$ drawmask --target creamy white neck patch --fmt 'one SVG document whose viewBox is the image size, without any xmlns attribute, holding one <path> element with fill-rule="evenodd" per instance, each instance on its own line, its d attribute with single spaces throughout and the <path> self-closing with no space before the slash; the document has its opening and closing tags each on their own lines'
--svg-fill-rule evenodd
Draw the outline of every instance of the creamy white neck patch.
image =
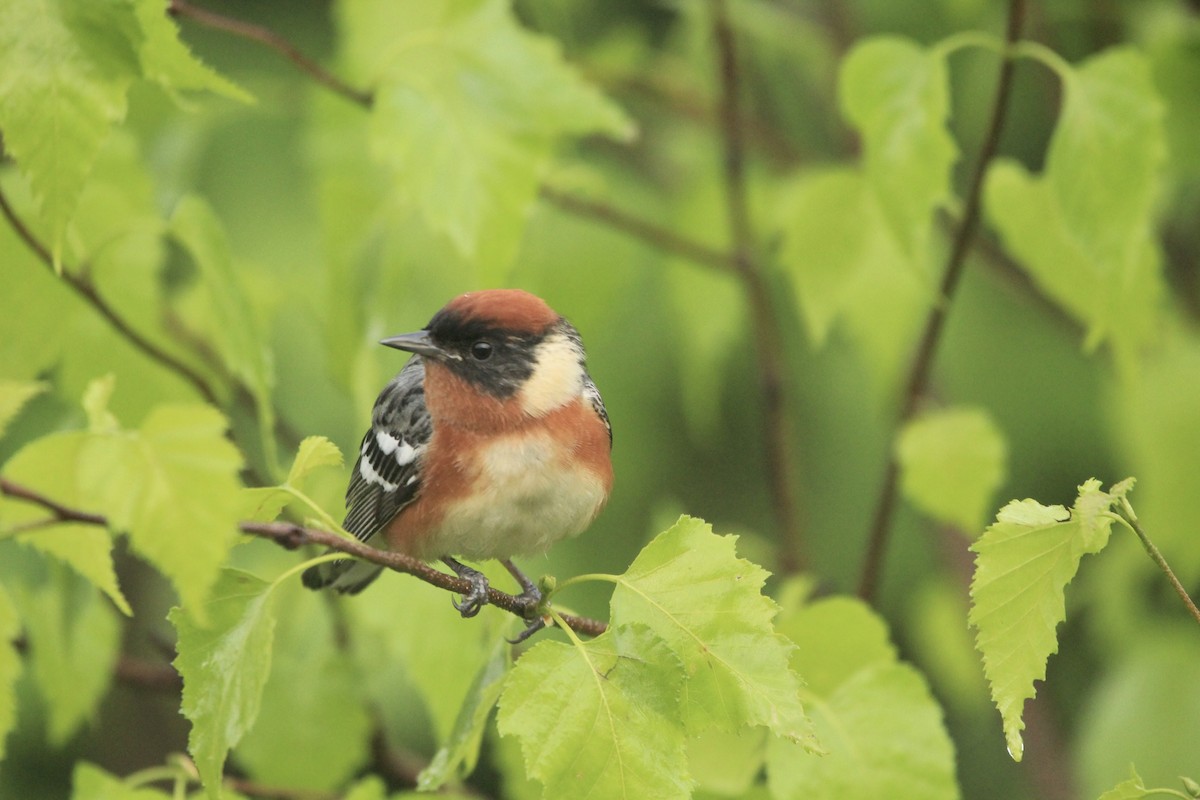
<svg viewBox="0 0 1200 800">
<path fill-rule="evenodd" d="M 577 342 L 564 333 L 556 331 L 545 338 L 536 348 L 536 362 L 533 372 L 520 391 L 519 398 L 522 409 L 531 416 L 542 416 L 581 396 L 584 380 L 583 354 Z"/>
</svg>

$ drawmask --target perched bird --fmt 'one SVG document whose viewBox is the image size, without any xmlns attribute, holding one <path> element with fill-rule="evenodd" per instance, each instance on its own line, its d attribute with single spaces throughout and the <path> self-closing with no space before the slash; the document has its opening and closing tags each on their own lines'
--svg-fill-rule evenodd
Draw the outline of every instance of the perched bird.
<svg viewBox="0 0 1200 800">
<path fill-rule="evenodd" d="M 604 507 L 612 484 L 611 428 L 600 393 L 586 370 L 584 346 L 576 329 L 538 297 L 520 290 L 490 290 L 461 294 L 436 313 L 424 330 L 383 339 L 382 344 L 415 354 L 379 395 L 347 489 L 344 527 L 362 541 L 425 560 L 440 559 L 473 586 L 456 607 L 464 617 L 473 616 L 487 601 L 487 578 L 457 560 L 499 559 L 521 584 L 531 609 L 538 599 L 536 586 L 510 561 L 513 556 L 539 554 L 560 539 L 581 533 Z M 358 593 L 377 577 L 382 567 L 346 558 L 320 564 L 304 572 L 303 583 L 311 589 L 330 587 L 344 593 Z"/>
</svg>

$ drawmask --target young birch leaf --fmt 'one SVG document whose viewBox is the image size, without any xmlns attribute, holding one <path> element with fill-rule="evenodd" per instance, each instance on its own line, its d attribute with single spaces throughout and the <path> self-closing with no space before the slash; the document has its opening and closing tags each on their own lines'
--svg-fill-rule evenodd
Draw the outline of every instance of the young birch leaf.
<svg viewBox="0 0 1200 800">
<path fill-rule="evenodd" d="M 363 71 L 376 86 L 370 125 L 374 158 L 394 170 L 398 192 L 416 204 L 431 227 L 446 234 L 466 257 L 506 262 L 515 254 L 526 216 L 536 197 L 539 181 L 560 139 L 595 133 L 626 137 L 632 126 L 623 113 L 566 64 L 555 42 L 522 29 L 505 0 L 488 0 L 464 4 L 431 1 L 420 14 L 407 17 L 380 42 L 379 31 L 388 15 L 388 0 L 357 0 L 342 12 L 348 56 L 368 63 Z"/>
<path fill-rule="evenodd" d="M 645 547 L 616 585 L 611 604 L 614 625 L 644 624 L 669 644 L 684 666 L 683 716 L 688 732 L 694 735 L 710 728 L 732 731 L 751 725 L 764 725 L 777 735 L 816 748 L 810 724 L 799 699 L 800 681 L 788 664 L 791 645 L 772 628 L 777 606 L 761 592 L 768 572 L 735 554 L 735 536 L 717 536 L 702 520 L 685 517 Z"/>
<path fill-rule="evenodd" d="M 1057 650 L 1056 626 L 1065 619 L 1064 587 L 1073 579 L 1083 554 L 1099 552 L 1106 545 L 1114 517 L 1108 510 L 1131 488 L 1128 480 L 1103 493 L 1098 480 L 1090 479 L 1079 487 L 1079 494 L 1071 512 L 1059 505 L 1044 506 L 1031 499 L 1012 501 L 999 511 L 995 521 L 971 548 L 977 554 L 975 574 L 971 586 L 970 624 L 978 631 L 976 644 L 983 656 L 985 674 L 991 689 L 992 698 L 1001 715 L 1009 752 L 1017 762 L 1022 758 L 1023 703 L 1035 695 L 1034 680 L 1044 680 L 1047 658 Z"/>
<path fill-rule="evenodd" d="M 178 26 L 167 13 L 167 3 L 162 0 L 135 0 L 135 12 L 143 34 L 138 51 L 143 76 L 170 91 L 183 90 L 206 90 L 243 102 L 253 102 L 253 96 L 213 70 L 197 58 L 179 38 Z"/>
<path fill-rule="evenodd" d="M 16 536 L 16 541 L 64 563 L 106 594 L 125 615 L 132 616 L 132 610 L 119 587 L 112 560 L 112 537 L 108 531 L 99 526 L 70 522 L 57 522 Z M 65 432 L 50 435 L 31 442 L 15 454 L 4 466 L 5 476 L 18 483 L 40 492 L 69 507 L 86 507 L 87 499 L 81 496 L 76 478 L 81 452 L 88 440 L 88 435 L 81 432 Z M 34 505 L 0 497 L 0 524 L 14 526 L 47 520 L 49 513 Z"/>
<path fill-rule="evenodd" d="M 677 687 L 681 681 L 679 661 L 662 641 L 644 628 L 614 628 L 597 638 L 574 646 L 545 640 L 525 653 L 512 670 L 500 699 L 498 727 L 501 736 L 516 735 L 521 741 L 527 773 L 542 783 L 545 798 L 594 796 L 608 798 L 685 798 L 689 796 L 684 733 L 678 719 Z"/>
<path fill-rule="evenodd" d="M 341 451 L 328 438 L 321 436 L 309 436 L 302 440 L 284 485 L 301 489 L 307 476 L 316 469 L 327 466 L 341 466 L 343 462 Z M 257 521 L 271 521 L 277 517 L 293 496 L 279 487 L 255 487 L 242 490 L 244 516 Z"/>
<path fill-rule="evenodd" d="M 111 775 L 97 766 L 82 761 L 76 763 L 72 777 L 72 789 L 71 800 L 168 800 L 168 795 L 155 789 L 142 787 L 136 788 L 130 786 L 121 779 Z"/>
<path fill-rule="evenodd" d="M 208 625 L 200 627 L 193 614 L 177 607 L 168 616 L 178 635 L 177 656 L 173 664 L 184 680 L 181 711 L 192 724 L 188 745 L 210 799 L 219 800 L 223 769 L 227 754 L 250 728 L 258 715 L 263 689 L 270 671 L 275 614 L 271 601 L 271 584 L 245 572 L 229 569 L 223 570 L 204 607 Z"/>
<path fill-rule="evenodd" d="M 48 387 L 46 383 L 27 381 L 0 381 L 0 438 L 4 435 L 8 424 L 20 411 L 27 402 L 35 396 L 45 391 Z"/>
<path fill-rule="evenodd" d="M 1005 478 L 1007 452 L 1004 438 L 989 415 L 981 409 L 955 408 L 932 412 L 906 424 L 897 438 L 896 453 L 901 469 L 901 484 L 904 492 L 913 503 L 941 522 L 956 526 L 973 535 L 980 527 L 993 495 Z"/>
<path fill-rule="evenodd" d="M 945 728 L 940 709 L 919 671 L 898 661 L 884 621 L 858 599 L 835 597 L 784 612 L 778 627 L 797 644 L 791 663 L 809 679 L 808 690 L 816 697 L 810 704 L 817 734 L 827 753 L 817 756 L 781 739 L 768 740 L 768 782 L 776 800 L 822 797 L 870 800 L 881 797 L 920 800 L 953 800 L 958 797 L 953 746 Z"/>
<path fill-rule="evenodd" d="M 15 642 L 21 631 L 21 627 L 16 608 L 7 591 L 0 584 L 0 762 L 4 760 L 7 737 L 16 724 L 16 703 L 15 686 L 21 671 L 22 661 L 15 647 Z"/>
<path fill-rule="evenodd" d="M 934 211 L 951 200 L 951 169 L 958 155 L 956 146 L 945 125 L 949 114 L 949 83 L 944 55 L 936 50 L 927 50 L 910 41 L 895 37 L 876 37 L 856 46 L 844 60 L 839 81 L 839 98 L 843 111 L 863 136 L 866 176 L 880 201 L 884 215 L 906 254 L 924 275 L 929 256 Z"/>
<path fill-rule="evenodd" d="M 454 727 L 427 767 L 418 776 L 418 791 L 435 791 L 451 780 L 463 778 L 473 772 L 491 711 L 498 701 L 512 665 L 512 649 L 503 638 L 498 638 L 490 656 L 480 668 L 464 700 Z"/>
<path fill-rule="evenodd" d="M 1102 794 L 1097 800 L 1139 800 L 1156 793 L 1147 790 L 1142 779 L 1131 766 L 1130 777 Z"/>
<path fill-rule="evenodd" d="M 140 71 L 131 43 L 140 36 L 132 9 L 126 3 L 109 0 L 7 0 L 0 5 L 0 125 L 6 149 L 28 177 L 50 233 L 56 262 L 63 236 L 98 151 L 113 124 L 126 116 L 126 91 Z"/>
<path fill-rule="evenodd" d="M 242 462 L 239 452 L 224 436 L 226 419 L 212 407 L 200 405 L 164 405 L 153 410 L 136 432 L 118 431 L 94 434 L 84 443 L 78 470 L 82 498 L 89 499 L 87 505 L 106 513 L 111 527 L 128 533 L 132 546 L 172 581 L 183 605 L 202 617 L 202 603 L 236 537 L 240 495 L 237 474 Z"/>
</svg>

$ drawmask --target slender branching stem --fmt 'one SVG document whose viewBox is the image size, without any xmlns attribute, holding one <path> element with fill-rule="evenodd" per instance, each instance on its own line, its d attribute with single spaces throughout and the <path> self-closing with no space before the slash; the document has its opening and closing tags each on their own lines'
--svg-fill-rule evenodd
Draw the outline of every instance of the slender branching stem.
<svg viewBox="0 0 1200 800">
<path fill-rule="evenodd" d="M 465 580 L 441 571 L 418 559 L 399 553 L 381 550 L 333 532 L 286 522 L 267 522 L 241 521 L 238 527 L 242 533 L 270 540 L 287 549 L 295 549 L 308 545 L 316 545 L 413 576 L 430 584 L 454 593 L 465 594 L 471 590 L 471 584 Z M 108 527 L 106 516 L 68 507 L 36 491 L 5 478 L 0 478 L 0 494 L 42 507 L 59 520 Z M 490 604 L 523 618 L 528 610 L 528 603 L 521 597 L 490 588 L 488 598 Z M 576 632 L 594 636 L 603 633 L 607 626 L 603 621 L 569 614 L 561 615 Z"/>
<path fill-rule="evenodd" d="M 980 217 L 983 184 L 990 164 L 995 156 L 1009 105 L 1013 79 L 1014 64 L 1012 51 L 1023 27 L 1025 0 L 1011 0 L 1006 33 L 1006 50 L 1001 64 L 988 127 L 969 184 L 962 219 L 954 238 L 937 297 L 931 308 L 907 375 L 906 387 L 898 419 L 897 429 L 915 416 L 926 391 L 935 355 L 953 298 L 966 264 L 966 257 L 972 246 Z M 899 467 L 894 454 L 889 454 L 872 521 L 858 591 L 860 597 L 871 602 L 878 590 L 884 556 L 898 498 Z"/>
<path fill-rule="evenodd" d="M 721 130 L 724 154 L 723 167 L 727 216 L 732 240 L 733 262 L 744 286 L 749 307 L 763 409 L 765 469 L 780 541 L 779 566 L 783 573 L 797 572 L 806 565 L 796 493 L 799 482 L 799 471 L 792 447 L 792 428 L 787 406 L 787 372 L 781 337 L 782 326 L 771 299 L 761 257 L 756 246 L 747 191 L 745 137 L 740 94 L 740 76 L 735 37 L 725 0 L 714 0 L 713 33 L 717 50 L 720 93 L 717 112 Z"/>
<path fill-rule="evenodd" d="M 1195 603 L 1162 554 L 1145 532 L 1127 499 L 1122 497 L 1117 512 L 1119 516 L 1137 536 L 1149 556 L 1164 574 L 1192 617 L 1200 624 L 1200 610 Z"/>
</svg>

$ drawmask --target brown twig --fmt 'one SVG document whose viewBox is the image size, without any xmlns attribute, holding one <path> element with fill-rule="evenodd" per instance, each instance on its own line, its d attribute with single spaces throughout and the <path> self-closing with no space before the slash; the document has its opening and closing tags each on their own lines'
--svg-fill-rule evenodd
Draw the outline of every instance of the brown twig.
<svg viewBox="0 0 1200 800">
<path fill-rule="evenodd" d="M 663 251 L 684 257 L 700 265 L 727 272 L 737 272 L 738 266 L 730 254 L 695 241 L 602 202 L 575 196 L 544 185 L 539 192 L 543 199 L 572 214 L 598 221 L 643 241 Z"/>
<path fill-rule="evenodd" d="M 241 38 L 257 42 L 277 52 L 316 81 L 332 91 L 358 105 L 369 108 L 373 105 L 374 99 L 373 93 L 350 86 L 307 56 L 288 40 L 269 28 L 222 15 L 196 6 L 185 0 L 169 0 L 168 13 L 178 17 L 186 18 L 203 26 L 235 35 Z"/>
<path fill-rule="evenodd" d="M 756 248 L 750 216 L 745 169 L 745 145 L 739 93 L 739 72 L 734 33 L 725 0 L 714 0 L 714 33 L 718 54 L 721 93 L 718 109 L 724 148 L 724 178 L 727 212 L 732 240 L 733 260 L 746 291 L 757 358 L 758 374 L 764 414 L 764 448 L 769 490 L 781 540 L 779 565 L 784 574 L 801 570 L 805 564 L 796 490 L 799 470 L 792 454 L 791 422 L 787 412 L 785 362 L 780 339 L 781 326 L 773 305 Z"/>
<path fill-rule="evenodd" d="M 1200 624 L 1200 610 L 1195 603 L 1162 554 L 1150 539 L 1141 526 L 1131 505 L 1126 498 L 1122 497 L 1118 509 L 1118 514 L 1135 534 L 1150 557 L 1164 574 L 1192 617 Z"/>
<path fill-rule="evenodd" d="M 412 576 L 445 590 L 461 594 L 467 594 L 472 587 L 468 581 L 440 571 L 426 563 L 404 554 L 380 550 L 356 540 L 351 540 L 330 532 L 287 522 L 265 522 L 243 521 L 238 526 L 243 533 L 271 540 L 287 549 L 295 549 L 309 544 L 322 546 Z M 69 508 L 35 491 L 0 477 L 0 493 L 45 508 L 58 519 L 108 527 L 108 520 L 105 516 Z M 489 588 L 488 603 L 523 618 L 531 609 L 523 598 Z M 567 614 L 560 614 L 573 630 L 586 635 L 599 636 L 608 626 L 599 620 Z"/>
<path fill-rule="evenodd" d="M 923 332 L 909 370 L 905 394 L 896 429 L 913 417 L 926 390 L 934 357 L 954 294 L 966 264 L 966 256 L 971 248 L 980 216 L 983 183 L 990 163 L 995 155 L 1009 104 L 1015 62 L 1007 53 L 1001 63 L 989 126 L 970 181 L 962 220 L 952 245 L 938 295 L 927 317 Z M 878 590 L 879 578 L 898 495 L 899 466 L 894 455 L 889 454 L 882 485 L 873 517 L 858 590 L 859 596 L 870 602 Z M 1011 0 L 1005 41 L 1009 49 L 1018 40 L 1023 23 L 1025 0 Z"/>
<path fill-rule="evenodd" d="M 60 271 L 63 282 L 94 310 L 119 334 L 138 350 L 155 362 L 175 373 L 194 387 L 198 394 L 211 404 L 219 405 L 216 393 L 205 378 L 192 367 L 146 338 L 132 327 L 117 310 L 106 301 L 86 276 L 86 270 L 78 268 L 72 270 L 64 268 Z M 36 237 L 11 206 L 4 194 L 0 191 L 0 210 L 11 226 L 25 243 L 52 272 L 57 272 L 54 260 L 48 248 Z"/>
</svg>

